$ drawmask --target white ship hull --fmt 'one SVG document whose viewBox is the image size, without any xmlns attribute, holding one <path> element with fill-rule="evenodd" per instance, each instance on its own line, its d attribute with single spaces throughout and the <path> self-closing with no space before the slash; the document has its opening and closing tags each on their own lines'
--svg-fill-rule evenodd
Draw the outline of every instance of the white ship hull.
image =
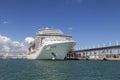
<svg viewBox="0 0 120 80">
<path fill-rule="evenodd" d="M 40 47 L 40 49 L 35 53 L 33 53 L 29 55 L 27 55 L 27 59 L 59 59 L 63 60 L 68 52 L 74 47 L 75 43 L 76 42 L 70 41 L 68 42 L 56 42 L 44 45 L 45 46 Z"/>
</svg>

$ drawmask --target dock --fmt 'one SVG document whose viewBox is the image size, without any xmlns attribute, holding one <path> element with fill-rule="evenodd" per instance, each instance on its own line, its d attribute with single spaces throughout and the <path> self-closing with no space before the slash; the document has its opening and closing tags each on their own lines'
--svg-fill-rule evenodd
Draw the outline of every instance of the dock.
<svg viewBox="0 0 120 80">
<path fill-rule="evenodd" d="M 65 59 L 70 60 L 120 60 L 120 45 L 115 45 L 113 46 L 108 46 L 96 48 L 87 49 L 75 50 L 70 51 L 66 56 Z"/>
</svg>

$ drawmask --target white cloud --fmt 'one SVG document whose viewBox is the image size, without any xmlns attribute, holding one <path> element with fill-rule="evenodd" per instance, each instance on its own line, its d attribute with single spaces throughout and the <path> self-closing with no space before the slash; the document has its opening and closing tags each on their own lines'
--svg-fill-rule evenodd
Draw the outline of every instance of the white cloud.
<svg viewBox="0 0 120 80">
<path fill-rule="evenodd" d="M 65 3 L 69 3 L 71 2 L 74 3 L 72 2 L 78 3 L 79 3 L 79 4 L 83 2 L 83 0 L 64 0 L 67 2 Z"/>
<path fill-rule="evenodd" d="M 68 27 L 68 30 L 73 30 L 73 28 L 72 27 Z"/>
<path fill-rule="evenodd" d="M 0 35 L 0 42 L 6 43 L 11 41 L 11 39 L 5 36 Z"/>
<path fill-rule="evenodd" d="M 83 0 L 76 0 L 78 3 L 82 3 Z"/>
<path fill-rule="evenodd" d="M 25 42 L 30 43 L 34 41 L 34 38 L 30 37 L 26 37 L 25 40 Z"/>
<path fill-rule="evenodd" d="M 0 53 L 1 55 L 4 54 L 8 53 L 13 55 L 22 54 L 27 52 L 27 46 L 24 44 L 17 41 L 13 41 L 9 38 L 5 36 L 0 35 Z"/>
<path fill-rule="evenodd" d="M 7 21 L 3 21 L 3 24 L 7 24 L 8 22 Z"/>
</svg>

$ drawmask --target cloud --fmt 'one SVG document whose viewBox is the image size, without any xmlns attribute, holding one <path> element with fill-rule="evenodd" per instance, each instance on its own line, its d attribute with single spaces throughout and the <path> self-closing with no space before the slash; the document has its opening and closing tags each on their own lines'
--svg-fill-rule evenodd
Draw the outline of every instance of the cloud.
<svg viewBox="0 0 120 80">
<path fill-rule="evenodd" d="M 0 35 L 0 42 L 6 43 L 11 41 L 11 39 L 5 36 Z"/>
<path fill-rule="evenodd" d="M 34 38 L 30 37 L 26 37 L 25 40 L 25 42 L 30 43 L 34 41 Z"/>
<path fill-rule="evenodd" d="M 78 3 L 82 3 L 83 0 L 76 0 Z"/>
<path fill-rule="evenodd" d="M 19 41 L 14 41 L 9 38 L 5 36 L 0 35 L 0 55 L 7 54 L 8 53 L 12 55 L 16 55 L 20 54 L 27 53 L 27 46 L 23 43 L 17 42 Z"/>
<path fill-rule="evenodd" d="M 68 30 L 73 30 L 73 28 L 72 27 L 68 27 Z"/>
<path fill-rule="evenodd" d="M 68 3 L 72 2 L 73 4 L 73 2 L 78 3 L 82 3 L 84 1 L 82 0 L 66 0 L 66 3 Z"/>
<path fill-rule="evenodd" d="M 8 22 L 7 21 L 3 21 L 3 24 L 7 24 Z"/>
</svg>

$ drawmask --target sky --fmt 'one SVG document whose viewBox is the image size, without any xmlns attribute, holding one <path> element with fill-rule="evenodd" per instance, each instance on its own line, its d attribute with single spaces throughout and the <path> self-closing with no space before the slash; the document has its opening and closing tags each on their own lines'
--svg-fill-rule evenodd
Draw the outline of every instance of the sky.
<svg viewBox="0 0 120 80">
<path fill-rule="evenodd" d="M 4 46 L 4 45 L 8 46 L 8 43 L 2 44 L 2 40 L 4 43 L 4 37 L 10 40 L 7 41 L 12 43 L 11 44 L 15 43 L 13 42 L 18 42 L 19 44 L 20 45 L 24 43 L 25 43 L 25 39 L 28 37 L 35 37 L 36 30 L 47 27 L 55 29 L 61 29 L 65 34 L 69 34 L 73 36 L 73 41 L 74 39 L 77 43 L 75 48 L 86 48 L 99 45 L 101 46 L 104 44 L 108 45 L 110 41 L 113 46 L 117 40 L 120 44 L 120 0 L 0 0 L 0 39 L 1 41 L 0 46 Z"/>
</svg>

